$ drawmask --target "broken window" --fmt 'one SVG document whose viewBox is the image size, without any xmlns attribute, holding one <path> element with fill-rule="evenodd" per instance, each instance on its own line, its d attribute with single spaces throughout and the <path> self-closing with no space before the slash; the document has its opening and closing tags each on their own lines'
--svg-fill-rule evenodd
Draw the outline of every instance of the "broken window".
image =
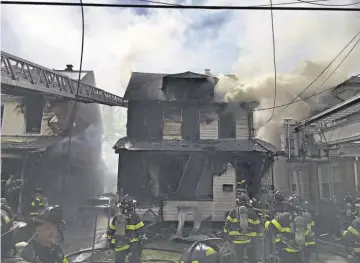
<svg viewBox="0 0 360 263">
<path fill-rule="evenodd" d="M 174 107 L 165 108 L 163 114 L 163 139 L 182 139 L 181 129 L 182 125 L 182 109 L 174 106 Z"/>
<path fill-rule="evenodd" d="M 2 127 L 3 116 L 4 112 L 4 107 L 5 106 L 1 105 L 1 114 L 0 127 Z"/>
<path fill-rule="evenodd" d="M 236 138 L 236 127 L 234 115 L 231 113 L 225 113 L 227 114 L 223 114 L 220 116 L 219 129 L 219 138 L 222 139 Z"/>
<path fill-rule="evenodd" d="M 35 133 L 39 134 L 41 132 L 41 128 L 43 113 L 43 100 L 40 98 L 30 98 L 25 100 L 25 113 L 26 129 L 26 133 Z"/>
<path fill-rule="evenodd" d="M 200 139 L 218 139 L 219 137 L 218 133 L 219 133 L 218 117 L 215 111 L 201 111 L 199 112 L 200 126 Z"/>
</svg>

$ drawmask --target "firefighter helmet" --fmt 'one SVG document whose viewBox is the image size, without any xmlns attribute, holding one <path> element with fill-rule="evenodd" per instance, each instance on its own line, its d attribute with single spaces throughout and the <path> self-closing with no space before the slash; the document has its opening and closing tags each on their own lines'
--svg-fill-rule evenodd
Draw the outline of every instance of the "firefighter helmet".
<svg viewBox="0 0 360 263">
<path fill-rule="evenodd" d="M 291 196 L 289 199 L 290 204 L 294 205 L 295 207 L 300 205 L 300 200 L 299 198 L 295 196 Z"/>
<path fill-rule="evenodd" d="M 128 194 L 127 194 L 121 198 L 119 204 L 118 202 L 118 207 L 124 209 L 131 210 L 135 208 L 136 200 L 135 200 Z"/>
<path fill-rule="evenodd" d="M 353 203 L 353 198 L 351 194 L 349 193 L 348 192 L 344 198 L 344 202 L 347 203 Z"/>
<path fill-rule="evenodd" d="M 250 199 L 248 195 L 242 193 L 236 200 L 236 204 L 239 206 L 241 206 L 248 205 L 248 204 L 250 201 Z"/>
<path fill-rule="evenodd" d="M 17 221 L 13 218 L 11 218 L 9 214 L 4 210 L 1 210 L 1 237 L 13 232 L 15 229 L 25 227 L 27 224 L 25 222 Z"/>
<path fill-rule="evenodd" d="M 44 191 L 40 188 L 35 188 L 34 190 L 34 194 L 42 194 L 43 192 Z"/>
<path fill-rule="evenodd" d="M 203 263 L 215 263 L 219 262 L 219 255 L 218 248 L 209 245 L 202 241 L 197 241 L 191 246 L 181 255 L 180 262 L 183 263 L 190 263 L 194 262 Z"/>
<path fill-rule="evenodd" d="M 62 226 L 64 223 L 63 217 L 63 213 L 61 207 L 58 205 L 54 205 L 56 206 L 51 206 L 47 207 L 41 211 L 37 217 L 35 218 L 35 222 L 39 224 L 41 224 L 45 222 L 50 222 L 56 225 L 57 226 Z"/>
<path fill-rule="evenodd" d="M 274 194 L 274 197 L 275 201 L 281 202 L 285 200 L 285 196 L 284 195 L 280 190 L 276 190 Z"/>
</svg>

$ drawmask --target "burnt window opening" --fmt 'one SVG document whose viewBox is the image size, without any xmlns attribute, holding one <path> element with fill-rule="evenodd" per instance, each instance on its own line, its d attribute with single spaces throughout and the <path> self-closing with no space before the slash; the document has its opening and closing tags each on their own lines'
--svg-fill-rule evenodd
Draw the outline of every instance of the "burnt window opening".
<svg viewBox="0 0 360 263">
<path fill-rule="evenodd" d="M 25 111 L 24 116 L 25 114 L 26 128 L 26 133 L 34 133 L 38 134 L 41 133 L 41 128 L 43 113 L 43 102 L 42 98 L 30 98 L 25 100 Z"/>
<path fill-rule="evenodd" d="M 234 115 L 231 113 L 227 113 L 229 114 L 224 114 L 220 116 L 219 121 L 219 138 L 222 139 L 236 138 L 236 123 Z"/>
<path fill-rule="evenodd" d="M 234 185 L 232 184 L 223 184 L 222 187 L 223 192 L 233 192 L 234 190 Z"/>
<path fill-rule="evenodd" d="M 163 138 L 166 139 L 181 139 L 182 137 L 182 121 L 183 123 L 182 116 L 182 109 L 178 107 L 172 106 L 174 107 L 165 108 L 163 114 Z"/>
</svg>

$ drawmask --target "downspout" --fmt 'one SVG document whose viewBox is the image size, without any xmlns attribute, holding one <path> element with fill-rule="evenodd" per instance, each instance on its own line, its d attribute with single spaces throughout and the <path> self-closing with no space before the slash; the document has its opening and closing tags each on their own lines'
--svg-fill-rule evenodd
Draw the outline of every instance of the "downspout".
<svg viewBox="0 0 360 263">
<path fill-rule="evenodd" d="M 355 185 L 355 192 L 357 192 L 359 190 L 358 185 L 358 175 L 357 166 L 358 156 L 356 156 L 354 162 L 354 169 Z"/>
</svg>

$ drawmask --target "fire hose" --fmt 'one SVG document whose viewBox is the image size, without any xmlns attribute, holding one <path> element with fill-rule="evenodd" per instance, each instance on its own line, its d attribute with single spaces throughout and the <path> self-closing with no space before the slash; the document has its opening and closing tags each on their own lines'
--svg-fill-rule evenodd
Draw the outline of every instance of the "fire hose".
<svg viewBox="0 0 360 263">
<path fill-rule="evenodd" d="M 95 252 L 110 251 L 108 250 L 112 251 L 112 249 L 110 248 L 100 248 L 96 249 L 89 248 L 81 250 L 80 250 L 66 255 L 66 258 L 71 262 L 72 262 L 71 258 L 73 258 L 80 255 L 84 253 Z M 148 250 L 165 252 L 172 253 L 176 253 L 180 254 L 184 252 L 180 250 L 169 249 L 153 248 L 144 248 L 144 250 Z M 161 259 L 145 259 L 141 261 L 144 262 L 161 262 L 178 263 L 174 261 L 173 260 Z M 75 262 L 80 262 L 78 261 L 73 261 Z M 96 261 L 99 262 L 103 262 L 101 261 Z"/>
</svg>

